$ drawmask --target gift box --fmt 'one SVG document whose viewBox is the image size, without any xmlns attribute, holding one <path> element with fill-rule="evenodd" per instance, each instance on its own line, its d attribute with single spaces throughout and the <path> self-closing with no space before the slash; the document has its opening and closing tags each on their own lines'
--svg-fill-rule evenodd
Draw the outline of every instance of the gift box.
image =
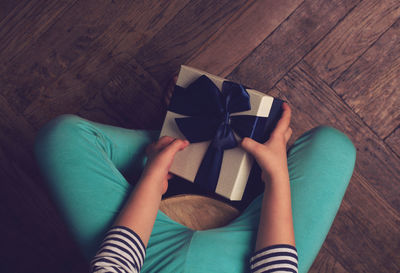
<svg viewBox="0 0 400 273">
<path fill-rule="evenodd" d="M 283 101 L 255 90 L 243 86 L 225 79 L 191 67 L 182 65 L 161 131 L 160 136 L 168 136 L 189 140 L 190 145 L 177 153 L 170 168 L 170 172 L 198 185 L 202 188 L 220 195 L 234 201 L 241 200 L 244 192 L 254 159 L 238 145 L 242 137 L 250 137 L 260 142 L 266 142 L 282 114 L 281 106 Z"/>
</svg>

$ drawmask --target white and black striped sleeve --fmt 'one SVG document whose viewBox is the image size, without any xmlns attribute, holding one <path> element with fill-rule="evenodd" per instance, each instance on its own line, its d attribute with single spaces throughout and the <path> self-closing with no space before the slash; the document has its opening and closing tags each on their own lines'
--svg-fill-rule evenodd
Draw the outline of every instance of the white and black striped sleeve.
<svg viewBox="0 0 400 273">
<path fill-rule="evenodd" d="M 125 273 L 138 273 L 143 265 L 146 249 L 140 237 L 131 229 L 123 226 L 113 226 L 106 234 L 100 248 L 91 262 L 91 272 L 100 273 L 110 272 Z"/>
<path fill-rule="evenodd" d="M 276 245 L 272 245 L 261 249 L 253 253 L 250 259 L 250 267 L 251 273 L 259 273 L 263 272 L 267 273 L 272 272 L 285 272 L 285 273 L 289 272 L 298 273 L 298 261 L 297 250 L 294 246 L 286 244 L 278 244 Z"/>
</svg>

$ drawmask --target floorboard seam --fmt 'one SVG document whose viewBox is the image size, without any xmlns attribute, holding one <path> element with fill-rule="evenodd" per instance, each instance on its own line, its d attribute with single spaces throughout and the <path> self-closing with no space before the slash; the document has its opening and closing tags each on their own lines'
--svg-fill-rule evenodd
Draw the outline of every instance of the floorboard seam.
<svg viewBox="0 0 400 273">
<path fill-rule="evenodd" d="M 363 55 L 379 41 L 384 34 L 388 31 L 399 21 L 400 21 L 400 16 L 397 20 L 384 31 L 379 36 L 376 40 L 359 55 L 341 74 L 340 72 L 339 76 L 335 79 L 329 85 L 332 89 L 332 87 L 337 81 L 339 79 L 343 76 L 342 75 L 346 74 L 349 70 Z"/>
<path fill-rule="evenodd" d="M 382 143 L 385 146 L 394 154 L 400 159 L 400 156 L 395 153 L 391 147 L 371 128 L 359 114 L 355 112 L 349 104 L 336 92 L 334 88 L 330 87 L 326 82 L 317 75 L 309 75 L 305 70 L 304 74 L 305 73 L 315 81 L 320 81 L 329 89 L 327 90 L 331 90 L 342 103 L 345 106 L 359 118 L 363 125 L 371 131 Z M 312 69 L 312 68 L 305 60 L 301 63 L 303 63 Z M 284 75 L 287 75 L 294 68 L 292 68 Z M 276 84 L 279 83 L 278 81 Z M 275 84 L 274 87 L 275 89 Z"/>
<path fill-rule="evenodd" d="M 324 40 L 326 36 L 330 34 L 345 17 L 357 6 L 360 2 L 353 7 L 341 18 L 338 21 L 325 35 L 322 36 L 320 40 L 316 42 L 314 46 L 300 58 L 298 62 L 297 62 L 292 66 L 288 69 L 286 73 L 274 83 L 270 89 L 271 89 L 275 88 L 278 83 L 295 67 L 304 60 L 304 62 L 307 62 L 303 59 L 307 58 L 305 57 Z"/>
<path fill-rule="evenodd" d="M 147 43 L 142 46 L 142 47 L 146 47 L 146 45 L 151 43 L 157 35 L 159 33 L 164 30 L 165 27 L 177 16 L 187 7 L 190 2 L 189 0 L 188 4 L 186 4 L 184 8 L 183 8 L 156 33 Z M 154 79 L 156 79 L 155 78 L 151 72 L 149 72 L 143 68 L 143 64 L 139 62 L 138 62 L 136 58 L 138 54 L 137 53 L 130 59 L 129 59 L 128 63 L 130 63 L 132 59 L 135 59 L 138 64 Z M 224 27 L 224 24 L 220 24 L 222 25 L 216 29 L 211 33 L 210 34 L 209 38 L 205 41 L 203 42 L 205 43 L 216 33 L 222 28 Z M 239 8 L 228 18 L 226 22 L 227 22 L 232 19 L 241 8 L 244 4 Z M 195 53 L 187 57 L 181 64 L 185 63 L 192 58 L 192 57 Z M 201 47 L 201 44 L 200 46 L 193 52 L 197 52 Z M 179 67 L 174 73 L 178 74 Z M 161 85 L 160 84 L 159 80 L 156 80 L 159 85 Z"/>
<path fill-rule="evenodd" d="M 339 261 L 339 259 L 337 259 L 337 254 L 336 256 L 334 252 L 333 254 L 329 247 L 327 243 L 324 243 L 322 247 L 326 249 L 325 250 L 336 260 L 334 261 L 338 263 L 348 272 L 352 272 L 350 267 L 349 269 L 347 263 L 343 263 L 343 261 Z M 329 236 L 329 233 L 328 234 Z"/>
<path fill-rule="evenodd" d="M 303 5 L 304 5 L 305 0 L 303 0 L 285 19 L 268 35 L 246 56 L 242 59 L 234 69 L 228 74 L 227 78 L 229 78 L 236 69 L 252 54 L 254 53 L 254 51 L 270 37 L 280 28 L 282 24 L 283 24 L 290 19 L 291 16 Z"/>
<path fill-rule="evenodd" d="M 178 12 L 165 23 L 163 27 L 161 27 L 158 31 L 153 34 L 153 37 L 144 44 L 141 46 L 144 47 L 154 39 L 154 37 L 156 37 L 166 26 L 182 12 L 191 2 L 192 1 L 188 1 Z"/>
<path fill-rule="evenodd" d="M 393 129 L 389 134 L 382 139 L 384 141 L 386 141 L 396 130 L 400 128 L 400 125 L 399 125 Z"/>
</svg>

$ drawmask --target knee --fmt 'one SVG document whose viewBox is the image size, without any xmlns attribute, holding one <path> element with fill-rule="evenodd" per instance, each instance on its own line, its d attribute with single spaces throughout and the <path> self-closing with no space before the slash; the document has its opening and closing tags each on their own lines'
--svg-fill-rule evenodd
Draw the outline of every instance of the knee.
<svg viewBox="0 0 400 273">
<path fill-rule="evenodd" d="M 319 125 L 321 126 L 314 127 L 311 131 L 313 140 L 321 145 L 328 146 L 330 149 L 330 151 L 340 154 L 342 159 L 348 160 L 347 164 L 352 164 L 354 165 L 356 157 L 356 150 L 355 146 L 351 140 L 346 134 L 339 130 L 331 126 L 325 125 Z"/>
<path fill-rule="evenodd" d="M 75 129 L 76 128 L 78 123 L 83 119 L 79 117 L 79 116 L 71 114 L 64 114 L 56 117 L 47 122 L 40 130 L 37 136 L 37 139 L 40 139 L 40 137 L 45 137 L 43 136 L 62 134 Z"/>
<path fill-rule="evenodd" d="M 35 140 L 35 152 L 45 149 L 47 145 L 48 146 L 55 142 L 59 143 L 65 141 L 66 138 L 71 135 L 71 132 L 76 132 L 78 127 L 78 123 L 83 119 L 78 116 L 71 114 L 63 114 L 52 119 L 45 124 L 39 131 L 36 135 Z"/>
</svg>

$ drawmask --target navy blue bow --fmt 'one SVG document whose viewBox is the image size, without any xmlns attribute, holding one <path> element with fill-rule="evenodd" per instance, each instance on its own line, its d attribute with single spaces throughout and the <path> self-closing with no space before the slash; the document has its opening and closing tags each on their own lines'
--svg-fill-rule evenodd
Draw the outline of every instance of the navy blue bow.
<svg viewBox="0 0 400 273">
<path fill-rule="evenodd" d="M 241 137 L 249 137 L 261 142 L 266 141 L 276 124 L 282 101 L 275 98 L 268 118 L 248 115 L 240 115 L 230 116 L 231 113 L 246 111 L 251 109 L 249 99 L 249 95 L 242 85 L 228 81 L 224 81 L 221 90 L 206 76 L 202 75 L 185 89 L 176 85 L 168 110 L 180 114 L 190 117 L 176 118 L 175 120 L 180 130 L 187 139 L 192 143 L 201 142 L 211 140 L 210 144 L 197 172 L 194 183 L 214 192 L 216 188 L 222 163 L 224 150 L 236 147 L 238 144 L 234 136 L 232 129 Z"/>
</svg>

